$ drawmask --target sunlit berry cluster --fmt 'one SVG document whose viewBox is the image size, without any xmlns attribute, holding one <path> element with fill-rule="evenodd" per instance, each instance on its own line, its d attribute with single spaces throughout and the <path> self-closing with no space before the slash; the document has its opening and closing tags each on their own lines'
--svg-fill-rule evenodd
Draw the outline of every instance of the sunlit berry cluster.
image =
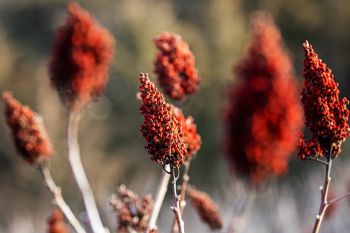
<svg viewBox="0 0 350 233">
<path fill-rule="evenodd" d="M 140 87 L 140 95 L 142 102 L 140 106 L 140 110 L 144 117 L 144 121 L 141 127 L 142 134 L 148 143 L 145 148 L 147 149 L 152 159 L 162 165 L 170 164 L 173 167 L 178 167 L 182 164 L 187 155 L 186 146 L 183 140 L 183 134 L 181 125 L 176 118 L 174 112 L 174 107 L 171 105 L 165 102 L 164 96 L 157 90 L 153 82 L 150 81 L 147 74 L 140 74 L 139 80 L 141 84 Z"/>
<path fill-rule="evenodd" d="M 187 96 L 194 93 L 199 87 L 200 79 L 195 66 L 195 59 L 186 42 L 178 35 L 165 32 L 154 39 L 154 43 L 159 50 L 154 61 L 155 67 L 155 73 L 157 74 L 159 83 L 167 95 L 176 100 L 185 100 Z"/>
<path fill-rule="evenodd" d="M 70 3 L 68 7 L 68 17 L 64 25 L 58 29 L 55 40 L 50 62 L 50 70 L 51 82 L 58 90 L 62 100 L 65 103 L 73 110 L 78 107 L 96 98 L 102 94 L 107 82 L 109 65 L 113 56 L 114 46 L 114 39 L 110 33 L 96 22 L 94 18 L 85 10 L 80 7 L 77 3 Z"/>
<path fill-rule="evenodd" d="M 327 154 L 327 155 L 332 148 L 332 156 L 335 157 L 339 154 L 341 144 L 349 135 L 349 124 L 348 126 L 349 111 L 346 106 L 349 102 L 346 98 L 340 99 L 339 94 L 338 83 L 335 82 L 332 72 L 322 60 L 320 60 L 310 44 L 306 41 L 303 45 L 305 54 L 304 67 L 304 73 L 305 83 L 302 91 L 301 98 L 304 107 L 305 117 L 305 123 L 312 133 L 312 143 L 301 141 L 300 148 L 299 157 L 304 159 L 310 156 L 321 156 Z M 311 144 L 318 148 L 321 152 L 317 154 L 305 153 L 304 154 L 305 148 L 310 148 Z"/>
<path fill-rule="evenodd" d="M 193 155 L 200 149 L 201 145 L 201 138 L 199 134 L 197 132 L 197 127 L 195 123 L 193 118 L 191 116 L 185 117 L 181 109 L 174 107 L 174 111 L 176 118 L 181 125 L 182 125 L 183 139 L 186 146 L 187 152 L 187 158 L 190 159 L 192 155 Z"/>
<path fill-rule="evenodd" d="M 302 123 L 302 112 L 298 96 L 298 88 L 292 70 L 292 63 L 287 53 L 283 48 L 280 32 L 269 16 L 258 12 L 252 19 L 252 30 L 253 38 L 246 57 L 239 63 L 235 70 L 237 81 L 234 87 L 229 90 L 226 118 L 227 131 L 226 138 L 227 157 L 235 171 L 250 178 L 251 182 L 261 182 L 271 174 L 280 175 L 286 173 L 288 161 L 297 144 L 298 136 Z"/>
<path fill-rule="evenodd" d="M 25 106 L 20 103 L 9 93 L 5 92 L 3 95 L 3 99 L 5 104 L 5 116 L 8 125 L 12 133 L 13 140 L 15 144 L 16 148 L 18 152 L 22 157 L 25 161 L 31 164 L 35 163 L 39 163 L 44 160 L 49 158 L 52 154 L 53 150 L 51 143 L 46 134 L 43 123 L 41 118 L 32 111 L 29 107 Z"/>
</svg>

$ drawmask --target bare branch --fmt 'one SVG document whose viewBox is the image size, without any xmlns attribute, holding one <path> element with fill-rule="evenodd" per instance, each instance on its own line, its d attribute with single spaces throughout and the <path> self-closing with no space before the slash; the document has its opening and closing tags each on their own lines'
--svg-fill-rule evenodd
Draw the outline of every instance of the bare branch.
<svg viewBox="0 0 350 233">
<path fill-rule="evenodd" d="M 103 226 L 96 204 L 93 194 L 92 190 L 89 183 L 83 167 L 80 155 L 80 151 L 78 141 L 78 132 L 79 112 L 71 112 L 69 116 L 68 129 L 68 138 L 67 136 L 68 144 L 68 157 L 70 165 L 74 175 L 74 177 L 81 193 L 83 199 L 89 222 L 94 233 L 104 233 L 109 231 Z"/>
<path fill-rule="evenodd" d="M 51 193 L 53 197 L 54 203 L 62 212 L 69 223 L 75 231 L 77 233 L 86 233 L 86 232 L 78 220 L 73 213 L 70 208 L 66 203 L 62 196 L 61 192 L 61 188 L 56 185 L 52 177 L 49 169 L 47 165 L 47 163 L 44 163 L 39 165 L 38 169 L 45 183 L 45 184 Z"/>
</svg>

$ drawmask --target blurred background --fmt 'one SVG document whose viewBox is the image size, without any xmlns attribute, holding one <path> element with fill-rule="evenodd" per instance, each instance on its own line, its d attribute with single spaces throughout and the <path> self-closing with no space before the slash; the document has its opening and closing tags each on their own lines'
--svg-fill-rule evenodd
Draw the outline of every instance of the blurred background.
<svg viewBox="0 0 350 233">
<path fill-rule="evenodd" d="M 342 96 L 350 97 L 350 82 L 347 78 L 350 72 L 350 3 L 346 0 L 282 0 L 278 1 L 258 0 L 247 1 L 239 0 L 97 0 L 79 1 L 82 7 L 87 9 L 107 28 L 114 34 L 117 42 L 117 51 L 110 73 L 110 79 L 105 95 L 99 102 L 88 107 L 81 122 L 80 139 L 83 160 L 105 223 L 112 229 L 116 229 L 116 218 L 107 200 L 121 183 L 143 196 L 148 193 L 155 194 L 161 168 L 151 160 L 143 147 L 145 143 L 138 129 L 142 121 L 136 98 L 139 72 L 148 72 L 154 81 L 153 62 L 156 51 L 151 40 L 163 31 L 178 32 L 189 44 L 196 58 L 197 67 L 202 78 L 201 89 L 184 107 L 184 113 L 194 117 L 203 141 L 202 147 L 191 166 L 191 183 L 210 194 L 221 206 L 220 211 L 227 227 L 230 219 L 234 216 L 234 227 L 238 232 L 257 233 L 283 233 L 310 232 L 319 204 L 319 188 L 324 176 L 323 167 L 317 164 L 299 161 L 293 155 L 287 176 L 275 178 L 258 189 L 250 189 L 243 181 L 231 174 L 223 155 L 223 136 L 222 109 L 227 85 L 235 81 L 231 68 L 243 55 L 249 43 L 249 14 L 255 10 L 267 10 L 272 14 L 281 31 L 294 62 L 296 75 L 302 80 L 302 70 L 303 52 L 300 45 L 306 38 L 312 43 L 315 49 L 332 70 L 340 86 Z M 67 112 L 60 102 L 56 91 L 51 88 L 48 76 L 47 67 L 55 29 L 64 22 L 67 1 L 0 0 L 0 91 L 9 90 L 23 103 L 43 115 L 48 132 L 54 143 L 55 155 L 51 163 L 51 168 L 56 181 L 63 189 L 64 196 L 75 212 L 81 213 L 82 202 L 68 165 L 65 139 L 67 120 Z M 17 156 L 2 114 L 0 114 L 0 232 L 16 233 L 21 232 L 35 233 L 47 231 L 46 222 L 52 210 L 51 199 L 37 171 L 25 163 Z M 348 191 L 350 182 L 349 142 L 344 142 L 342 155 L 334 163 L 332 190 L 339 195 Z M 343 200 L 335 214 L 323 223 L 321 233 L 338 232 L 350 232 L 350 206 L 348 200 Z M 187 232 L 210 232 L 207 226 L 203 225 L 191 208 L 186 208 L 184 216 Z M 174 215 L 169 208 L 172 200 L 168 195 L 159 219 L 160 232 L 168 232 Z M 243 213 L 241 203 L 248 203 Z"/>
</svg>

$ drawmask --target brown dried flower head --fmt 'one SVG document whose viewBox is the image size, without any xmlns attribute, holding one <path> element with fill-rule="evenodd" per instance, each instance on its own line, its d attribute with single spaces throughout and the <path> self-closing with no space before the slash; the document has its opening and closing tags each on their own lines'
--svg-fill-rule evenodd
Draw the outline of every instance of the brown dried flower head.
<svg viewBox="0 0 350 233">
<path fill-rule="evenodd" d="M 139 79 L 140 83 L 140 95 L 142 102 L 139 108 L 144 117 L 144 121 L 140 129 L 144 138 L 145 138 L 148 143 L 145 147 L 151 156 L 150 158 L 163 166 L 168 164 L 176 168 L 183 164 L 187 155 L 186 146 L 183 140 L 183 134 L 181 125 L 176 118 L 173 106 L 165 102 L 164 96 L 157 90 L 154 83 L 149 80 L 148 75 L 141 73 Z"/>
<path fill-rule="evenodd" d="M 3 99 L 5 106 L 5 117 L 7 121 L 7 124 L 10 129 L 12 133 L 12 137 L 16 148 L 18 152 L 25 161 L 31 164 L 39 163 L 49 158 L 53 154 L 53 149 L 50 141 L 45 131 L 43 123 L 42 118 L 33 112 L 29 107 L 25 106 L 19 103 L 10 93 L 7 92 L 3 93 Z"/>
<path fill-rule="evenodd" d="M 97 23 L 93 16 L 87 11 L 79 6 L 77 3 L 71 2 L 68 6 L 68 17 L 64 25 L 60 27 L 57 31 L 49 66 L 51 81 L 58 91 L 63 102 L 72 110 L 74 110 L 87 103 L 99 97 L 104 90 L 107 82 L 109 66 L 113 57 L 115 44 L 113 37 L 107 30 Z"/>
<path fill-rule="evenodd" d="M 220 230 L 223 226 L 223 221 L 219 213 L 218 205 L 209 197 L 209 195 L 204 192 L 202 192 L 190 186 L 187 190 L 187 194 L 191 201 L 191 203 L 192 207 L 196 209 L 196 210 L 203 222 L 204 222 L 209 225 L 209 227 L 213 230 Z"/>
<path fill-rule="evenodd" d="M 52 215 L 48 221 L 49 229 L 48 228 L 48 233 L 69 233 L 69 232 L 65 223 L 64 222 L 64 218 L 60 210 L 59 209 L 55 209 L 52 214 Z"/>
<path fill-rule="evenodd" d="M 117 233 L 141 232 L 145 232 L 147 229 L 150 216 L 152 212 L 153 206 L 153 201 L 151 195 L 148 195 L 142 198 L 127 188 L 123 185 L 121 185 L 118 190 L 116 195 L 112 195 L 110 202 L 117 214 L 118 226 Z"/>
<path fill-rule="evenodd" d="M 200 149 L 201 145 L 201 138 L 199 134 L 197 132 L 197 127 L 194 121 L 193 117 L 189 116 L 186 118 L 183 114 L 182 110 L 180 108 L 174 107 L 174 112 L 176 117 L 178 121 L 182 126 L 182 129 L 184 142 L 186 146 L 187 151 L 187 155 L 186 159 L 189 159 Z"/>
</svg>

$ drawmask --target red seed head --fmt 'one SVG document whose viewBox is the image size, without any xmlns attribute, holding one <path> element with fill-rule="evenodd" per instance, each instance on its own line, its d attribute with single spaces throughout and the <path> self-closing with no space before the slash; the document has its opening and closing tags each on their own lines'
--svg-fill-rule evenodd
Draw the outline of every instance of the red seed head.
<svg viewBox="0 0 350 233">
<path fill-rule="evenodd" d="M 315 157 L 324 155 L 328 155 L 330 149 L 332 149 L 332 156 L 335 157 L 339 154 L 341 145 L 349 135 L 349 124 L 348 126 L 349 111 L 346 106 L 349 102 L 346 98 L 340 99 L 339 94 L 338 83 L 335 82 L 332 72 L 322 60 L 318 58 L 310 43 L 307 41 L 302 45 L 305 53 L 304 68 L 304 79 L 305 77 L 304 87 L 301 94 L 301 100 L 304 107 L 305 123 L 312 133 L 312 144 L 321 152 L 317 154 L 306 153 L 301 157 Z M 306 150 L 304 147 L 310 146 L 310 143 L 305 143 L 300 145 L 301 150 L 299 154 Z"/>
<path fill-rule="evenodd" d="M 154 62 L 155 67 L 154 72 L 157 74 L 159 83 L 165 93 L 175 100 L 185 100 L 189 94 L 190 95 L 197 91 L 199 87 L 200 79 L 195 66 L 195 59 L 186 42 L 179 35 L 166 32 L 164 32 L 154 39 L 155 46 L 159 49 Z"/>
<path fill-rule="evenodd" d="M 144 138 L 148 143 L 146 147 L 152 159 L 153 160 L 162 165 L 168 164 L 174 167 L 178 167 L 182 164 L 187 155 L 186 146 L 183 140 L 183 134 L 181 125 L 176 118 L 173 106 L 165 102 L 164 96 L 157 90 L 153 82 L 150 81 L 147 74 L 140 73 L 139 82 L 141 83 L 140 88 L 142 102 L 140 106 L 140 110 L 144 117 L 144 121 L 140 129 Z"/>
<path fill-rule="evenodd" d="M 48 221 L 49 226 L 48 233 L 69 233 L 69 232 L 65 223 L 64 224 L 64 219 L 62 214 L 60 210 L 57 209 L 56 208 L 52 214 L 52 215 Z"/>
<path fill-rule="evenodd" d="M 190 159 L 192 155 L 193 155 L 200 149 L 201 145 L 201 138 L 199 134 L 197 132 L 197 127 L 195 123 L 193 118 L 190 116 L 186 118 L 185 118 L 180 108 L 174 107 L 174 113 L 178 122 L 182 125 L 183 139 L 186 146 L 187 152 L 187 158 Z"/>
<path fill-rule="evenodd" d="M 187 196 L 188 194 L 190 201 L 191 199 L 191 206 L 195 209 L 202 220 L 204 222 L 209 225 L 209 227 L 213 230 L 220 230 L 223 226 L 223 221 L 219 213 L 218 205 L 211 199 L 209 195 L 204 192 L 202 192 L 192 187 L 188 187 L 187 192 Z"/>
<path fill-rule="evenodd" d="M 39 163 L 47 159 L 52 155 L 53 149 L 50 141 L 45 131 L 42 119 L 36 114 L 28 107 L 23 105 L 16 100 L 10 93 L 6 92 L 3 95 L 3 99 L 5 106 L 5 117 L 7 121 L 8 126 L 12 133 L 12 137 L 15 145 L 18 152 L 25 161 L 31 164 Z"/>
<path fill-rule="evenodd" d="M 96 22 L 94 18 L 87 11 L 83 9 L 76 3 L 70 3 L 68 6 L 68 17 L 64 25 L 60 27 L 57 31 L 49 66 L 51 81 L 58 91 L 63 102 L 72 110 L 73 110 L 99 97 L 105 89 L 108 77 L 108 69 L 114 53 L 114 39 L 110 33 Z"/>
<path fill-rule="evenodd" d="M 290 58 L 284 49 L 280 32 L 273 22 L 272 18 L 266 13 L 258 12 L 252 16 L 252 40 L 246 56 L 235 68 L 235 73 L 238 79 L 237 84 L 229 90 L 228 103 L 225 114 L 227 127 L 226 142 L 227 157 L 233 170 L 244 176 L 248 176 L 253 183 L 261 182 L 270 175 L 281 175 L 286 173 L 288 161 L 297 144 L 298 136 L 302 123 L 302 109 L 299 103 L 298 88 L 294 75 Z"/>
</svg>

